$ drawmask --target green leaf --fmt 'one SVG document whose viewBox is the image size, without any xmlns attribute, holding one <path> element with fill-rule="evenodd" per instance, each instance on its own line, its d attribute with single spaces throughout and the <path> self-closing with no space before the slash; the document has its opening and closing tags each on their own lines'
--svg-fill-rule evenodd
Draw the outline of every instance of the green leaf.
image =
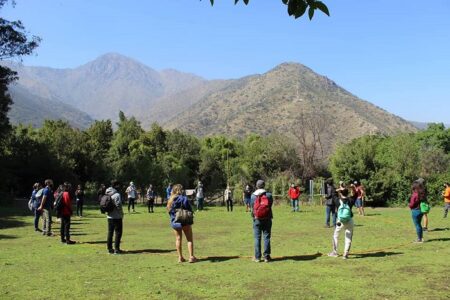
<svg viewBox="0 0 450 300">
<path fill-rule="evenodd" d="M 210 0 L 212 7 L 214 4 L 214 0 Z"/>
<path fill-rule="evenodd" d="M 327 7 L 324 3 L 320 1 L 316 1 L 315 6 L 316 4 L 316 8 L 317 8 L 327 15 L 327 16 L 331 16 L 330 15 L 329 11 Z"/>
<path fill-rule="evenodd" d="M 282 0 L 283 4 L 287 5 L 289 0 Z"/>
<path fill-rule="evenodd" d="M 243 0 L 246 5 L 248 5 L 249 1 L 250 0 Z"/>
<path fill-rule="evenodd" d="M 299 18 L 299 17 L 303 16 L 306 11 L 306 10 L 308 7 L 308 5 L 303 1 L 299 1 L 301 2 L 297 2 L 297 6 L 294 14 L 295 18 Z"/>
<path fill-rule="evenodd" d="M 235 4 L 234 2 L 235 6 L 239 1 L 240 0 L 235 0 Z"/>
<path fill-rule="evenodd" d="M 310 10 L 308 12 L 309 18 L 311 21 L 314 15 L 314 8 L 312 6 L 308 9 Z"/>
</svg>

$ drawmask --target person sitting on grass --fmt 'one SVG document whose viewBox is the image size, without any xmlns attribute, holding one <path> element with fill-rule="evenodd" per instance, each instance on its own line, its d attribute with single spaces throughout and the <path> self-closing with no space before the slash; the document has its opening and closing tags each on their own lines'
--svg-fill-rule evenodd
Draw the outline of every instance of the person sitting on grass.
<svg viewBox="0 0 450 300">
<path fill-rule="evenodd" d="M 337 209 L 337 220 L 332 242 L 333 248 L 332 252 L 327 255 L 333 257 L 338 257 L 338 241 L 340 232 L 344 230 L 345 232 L 345 243 L 344 250 L 343 259 L 348 259 L 349 252 L 351 247 L 353 234 L 353 230 L 354 226 L 352 209 L 353 203 L 349 197 L 349 193 L 348 189 L 344 188 L 338 188 L 339 201 L 339 205 Z"/>
<path fill-rule="evenodd" d="M 183 231 L 187 240 L 188 251 L 190 256 L 189 261 L 191 263 L 197 262 L 197 258 L 194 255 L 194 246 L 193 237 L 192 224 L 182 224 L 175 221 L 177 209 L 184 209 L 190 212 L 193 211 L 188 199 L 184 194 L 182 185 L 178 184 L 175 184 L 172 189 L 170 197 L 167 204 L 167 210 L 169 214 L 170 218 L 171 226 L 175 235 L 176 239 L 176 248 L 178 255 L 178 262 L 181 263 L 186 261 L 182 253 L 182 236 Z"/>
</svg>

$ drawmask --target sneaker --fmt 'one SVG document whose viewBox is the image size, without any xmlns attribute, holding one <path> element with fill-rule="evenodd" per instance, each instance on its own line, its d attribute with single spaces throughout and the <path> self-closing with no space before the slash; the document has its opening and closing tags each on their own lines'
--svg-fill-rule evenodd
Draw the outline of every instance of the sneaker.
<svg viewBox="0 0 450 300">
<path fill-rule="evenodd" d="M 348 253 L 344 253 L 343 258 L 344 260 L 348 259 Z"/>
<path fill-rule="evenodd" d="M 114 250 L 114 255 L 118 255 L 122 254 L 122 251 L 120 250 Z"/>
<path fill-rule="evenodd" d="M 66 243 L 66 240 L 65 239 L 61 239 L 61 243 L 64 244 Z"/>
<path fill-rule="evenodd" d="M 251 261 L 258 263 L 262 261 L 261 260 L 260 258 L 255 258 Z"/>
<path fill-rule="evenodd" d="M 264 262 L 267 263 L 271 261 L 272 260 L 270 256 L 268 256 L 264 258 Z"/>
<path fill-rule="evenodd" d="M 423 239 L 418 239 L 413 243 L 423 243 L 424 242 Z"/>
<path fill-rule="evenodd" d="M 339 255 L 338 256 L 337 252 L 333 251 L 327 255 L 330 257 L 338 257 Z"/>
<path fill-rule="evenodd" d="M 67 240 L 66 243 L 67 245 L 71 245 L 76 243 L 76 242 L 71 240 Z"/>
<path fill-rule="evenodd" d="M 323 226 L 326 228 L 330 228 L 330 225 L 327 224 Z"/>
<path fill-rule="evenodd" d="M 193 256 L 189 258 L 189 263 L 193 263 L 197 262 L 197 258 L 194 256 Z"/>
<path fill-rule="evenodd" d="M 428 228 L 427 227 L 423 227 L 422 230 L 424 231 L 428 231 Z"/>
<path fill-rule="evenodd" d="M 108 253 L 110 254 L 114 254 L 114 250 L 112 249 L 108 249 Z"/>
</svg>

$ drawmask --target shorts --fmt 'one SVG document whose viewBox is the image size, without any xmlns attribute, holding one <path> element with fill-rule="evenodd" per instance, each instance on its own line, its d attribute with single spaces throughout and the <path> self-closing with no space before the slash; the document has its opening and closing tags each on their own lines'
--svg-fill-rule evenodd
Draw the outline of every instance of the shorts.
<svg viewBox="0 0 450 300">
<path fill-rule="evenodd" d="M 355 201 L 355 205 L 358 209 L 359 208 L 363 206 L 363 200 L 361 198 L 357 198 Z"/>
<path fill-rule="evenodd" d="M 244 201 L 245 205 L 250 205 L 251 199 L 252 198 L 244 198 Z"/>
</svg>

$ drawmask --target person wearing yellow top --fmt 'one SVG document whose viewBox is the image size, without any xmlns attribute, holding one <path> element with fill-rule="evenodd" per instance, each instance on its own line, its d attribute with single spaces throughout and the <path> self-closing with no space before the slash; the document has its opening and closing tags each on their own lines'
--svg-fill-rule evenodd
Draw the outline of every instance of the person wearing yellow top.
<svg viewBox="0 0 450 300">
<path fill-rule="evenodd" d="M 447 216 L 448 211 L 450 208 L 450 183 L 446 182 L 444 185 L 445 189 L 442 195 L 444 198 L 444 218 L 448 217 Z"/>
</svg>

